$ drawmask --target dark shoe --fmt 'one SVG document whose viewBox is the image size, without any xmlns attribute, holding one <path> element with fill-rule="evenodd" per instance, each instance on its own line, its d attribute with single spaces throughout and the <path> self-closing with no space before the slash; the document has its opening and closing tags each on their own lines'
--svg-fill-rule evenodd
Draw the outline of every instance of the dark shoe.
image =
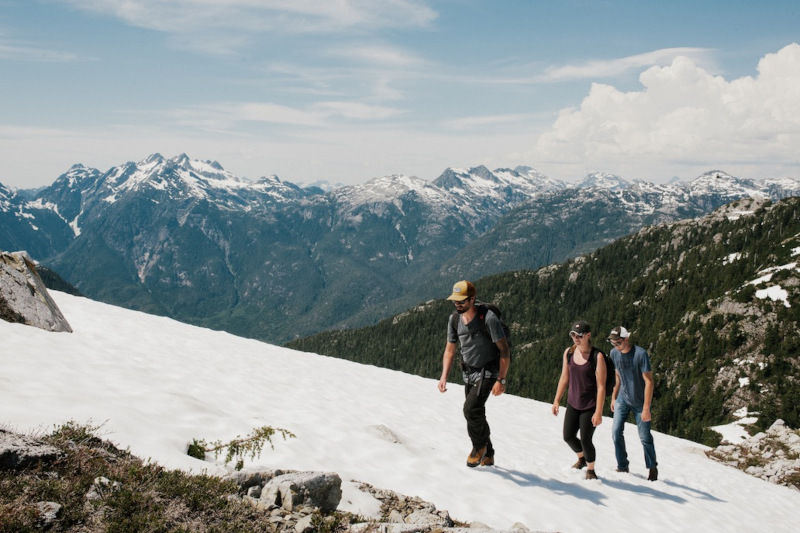
<svg viewBox="0 0 800 533">
<path fill-rule="evenodd" d="M 481 463 L 480 461 L 481 466 L 494 466 L 494 456 L 485 455 L 481 461 Z"/>
<path fill-rule="evenodd" d="M 467 467 L 475 467 L 479 465 L 484 457 L 488 447 L 484 446 L 480 448 L 474 447 L 468 457 L 467 462 Z"/>
<path fill-rule="evenodd" d="M 587 461 L 586 463 L 585 457 L 580 457 L 577 462 L 573 465 L 572 464 L 572 468 L 577 469 L 582 469 L 586 467 L 587 465 Z"/>
<path fill-rule="evenodd" d="M 651 481 L 656 481 L 658 478 L 658 469 L 656 468 L 651 468 L 650 470 L 649 468 L 649 473 L 648 480 Z"/>
<path fill-rule="evenodd" d="M 618 467 L 616 470 L 616 472 L 625 473 L 629 473 L 629 467 Z"/>
<path fill-rule="evenodd" d="M 595 479 L 597 479 L 597 477 L 594 469 L 587 469 L 586 476 L 584 477 L 588 480 Z"/>
</svg>

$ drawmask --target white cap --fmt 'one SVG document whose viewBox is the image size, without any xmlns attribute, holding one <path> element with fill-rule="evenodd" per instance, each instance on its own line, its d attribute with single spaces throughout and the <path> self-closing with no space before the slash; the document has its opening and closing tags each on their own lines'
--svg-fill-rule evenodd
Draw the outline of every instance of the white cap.
<svg viewBox="0 0 800 533">
<path fill-rule="evenodd" d="M 622 326 L 617 326 L 610 332 L 609 340 L 618 340 L 621 338 L 627 338 L 631 335 L 626 328 Z"/>
</svg>

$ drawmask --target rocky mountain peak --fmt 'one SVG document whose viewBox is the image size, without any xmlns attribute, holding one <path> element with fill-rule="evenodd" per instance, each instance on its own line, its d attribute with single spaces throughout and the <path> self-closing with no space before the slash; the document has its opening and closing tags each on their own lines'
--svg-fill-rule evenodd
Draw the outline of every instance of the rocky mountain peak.
<svg viewBox="0 0 800 533">
<path fill-rule="evenodd" d="M 613 174 L 602 172 L 595 172 L 587 175 L 582 181 L 577 184 L 577 188 L 590 188 L 595 187 L 612 190 L 622 190 L 627 188 L 631 184 L 628 182 Z"/>
</svg>

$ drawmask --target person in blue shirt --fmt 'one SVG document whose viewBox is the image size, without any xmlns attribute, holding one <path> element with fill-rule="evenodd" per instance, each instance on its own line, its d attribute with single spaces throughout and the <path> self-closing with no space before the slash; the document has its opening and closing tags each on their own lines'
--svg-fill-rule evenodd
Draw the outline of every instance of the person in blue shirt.
<svg viewBox="0 0 800 533">
<path fill-rule="evenodd" d="M 617 326 L 612 330 L 608 339 L 614 347 L 610 352 L 610 356 L 615 365 L 617 376 L 616 385 L 612 393 L 611 406 L 613 413 L 612 435 L 617 463 L 617 472 L 629 472 L 629 463 L 624 436 L 624 425 L 632 412 L 634 415 L 639 437 L 644 449 L 645 465 L 649 469 L 648 480 L 655 482 L 658 478 L 657 460 L 653 437 L 651 433 L 651 409 L 654 387 L 653 376 L 648 353 L 642 347 L 631 344 L 629 331 L 624 326 Z"/>
</svg>

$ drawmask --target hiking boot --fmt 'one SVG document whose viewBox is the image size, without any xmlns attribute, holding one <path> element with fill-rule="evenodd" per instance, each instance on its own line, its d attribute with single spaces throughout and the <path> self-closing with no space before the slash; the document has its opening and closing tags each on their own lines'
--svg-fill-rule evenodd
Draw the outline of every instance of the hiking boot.
<svg viewBox="0 0 800 533">
<path fill-rule="evenodd" d="M 488 446 L 484 446 L 480 448 L 474 447 L 468 457 L 467 462 L 467 467 L 475 467 L 479 465 L 484 457 Z"/>
<path fill-rule="evenodd" d="M 650 469 L 649 470 L 648 481 L 656 481 L 658 478 L 658 469 L 656 468 L 652 468 Z"/>
<path fill-rule="evenodd" d="M 581 470 L 587 466 L 587 461 L 586 463 L 585 457 L 580 457 L 577 462 L 573 465 L 572 464 L 572 468 Z"/>
<path fill-rule="evenodd" d="M 587 469 L 586 475 L 585 477 L 587 480 L 598 479 L 597 477 L 594 469 Z"/>
<path fill-rule="evenodd" d="M 618 467 L 616 470 L 616 472 L 623 473 L 629 473 L 629 467 Z"/>
<path fill-rule="evenodd" d="M 483 458 L 480 462 L 481 466 L 494 466 L 494 457 L 492 454 L 491 456 L 487 454 Z"/>
</svg>

